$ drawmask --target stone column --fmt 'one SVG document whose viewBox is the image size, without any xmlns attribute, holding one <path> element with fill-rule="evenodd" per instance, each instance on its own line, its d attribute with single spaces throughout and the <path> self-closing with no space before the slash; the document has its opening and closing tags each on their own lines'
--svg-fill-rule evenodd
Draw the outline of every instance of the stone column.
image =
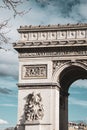
<svg viewBox="0 0 87 130">
<path fill-rule="evenodd" d="M 32 86 L 19 84 L 19 100 L 18 121 L 18 128 L 17 130 L 49 130 L 59 130 L 59 90 L 57 86 L 53 85 L 34 85 Z"/>
<path fill-rule="evenodd" d="M 64 92 L 61 92 L 60 97 L 60 130 L 68 130 L 68 94 Z"/>
<path fill-rule="evenodd" d="M 59 130 L 59 94 L 60 96 L 59 88 L 55 82 L 52 82 L 52 63 L 51 59 L 41 58 L 28 58 L 24 57 L 26 58 L 19 58 L 19 73 L 18 96 L 18 122 L 17 126 L 18 128 L 17 130 L 55 130 Z"/>
</svg>

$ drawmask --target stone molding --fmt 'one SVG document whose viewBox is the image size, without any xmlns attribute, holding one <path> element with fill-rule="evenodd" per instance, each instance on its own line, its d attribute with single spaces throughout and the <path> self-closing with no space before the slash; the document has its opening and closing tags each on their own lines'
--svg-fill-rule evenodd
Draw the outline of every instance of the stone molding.
<svg viewBox="0 0 87 130">
<path fill-rule="evenodd" d="M 30 41 L 46 41 L 50 40 L 48 41 L 53 40 L 59 40 L 57 41 L 65 40 L 66 41 L 67 40 L 67 42 L 70 42 L 68 40 L 69 40 L 73 39 L 71 40 L 75 39 L 76 41 L 78 39 L 82 39 L 87 38 L 87 30 L 73 30 L 75 31 L 70 30 L 68 31 L 58 31 L 44 32 L 36 32 L 22 33 L 21 36 L 21 40 Z"/>
<path fill-rule="evenodd" d="M 57 83 L 18 83 L 17 85 L 20 90 L 25 89 L 55 89 L 59 90 L 60 88 L 59 84 Z"/>
<path fill-rule="evenodd" d="M 20 40 L 16 43 L 14 43 L 14 47 L 15 49 L 18 48 L 31 48 L 36 47 L 34 48 L 45 47 L 51 47 L 55 46 L 55 47 L 59 46 L 57 47 L 64 46 L 82 46 L 87 45 L 87 24 L 71 24 L 73 25 L 67 24 L 69 25 L 56 25 L 40 26 L 23 26 L 25 27 L 21 26 L 18 30 L 18 31 L 20 34 Z"/>
<path fill-rule="evenodd" d="M 76 60 L 79 62 L 87 66 L 87 59 L 84 60 L 84 59 L 80 60 Z"/>
<path fill-rule="evenodd" d="M 87 28 L 87 23 L 83 23 L 71 24 L 67 23 L 69 24 L 62 25 L 64 24 L 50 25 L 51 24 L 47 25 L 40 25 L 36 26 L 28 25 L 30 26 L 24 25 L 26 26 L 20 26 L 20 29 L 19 27 L 18 32 L 22 32 L 26 30 L 26 31 L 31 30 L 31 31 L 36 30 L 42 29 L 47 30 L 45 29 L 50 30 L 54 29 L 53 30 L 55 29 L 57 30 L 61 30 L 74 29 L 80 29 L 85 28 L 83 29 Z"/>
<path fill-rule="evenodd" d="M 55 47 L 53 46 L 58 47 L 62 47 L 66 46 L 64 47 L 70 46 L 68 47 L 73 46 L 86 46 L 87 44 L 87 40 L 86 39 L 82 39 L 76 40 L 77 39 L 70 40 L 64 39 L 66 40 L 60 40 L 50 41 L 52 40 L 48 41 L 44 40 L 46 41 L 25 41 L 27 40 L 24 41 L 20 40 L 22 41 L 18 41 L 18 42 L 13 44 L 15 49 L 17 48 L 21 48 L 19 47 L 24 48 L 22 47 L 27 48 L 34 48 L 32 47 L 38 48 L 51 47 Z"/>
<path fill-rule="evenodd" d="M 47 65 L 46 64 L 42 64 L 40 65 L 23 65 L 22 68 L 22 79 L 27 79 L 25 80 L 30 79 L 43 79 L 47 78 Z"/>
<path fill-rule="evenodd" d="M 85 66 L 84 68 L 84 70 L 86 66 L 87 68 L 87 60 L 85 59 L 83 59 L 79 60 L 77 59 L 73 61 L 71 60 L 54 60 L 53 63 L 53 74 L 59 69 L 64 66 L 68 64 L 73 65 L 77 65 L 78 66 L 79 62 L 81 66 L 81 64 Z"/>
<path fill-rule="evenodd" d="M 50 51 L 48 51 L 46 50 L 45 52 L 45 49 L 41 51 L 37 49 L 37 50 L 34 51 L 29 53 L 29 52 L 24 53 L 21 49 L 21 51 L 22 51 L 19 55 L 20 58 L 35 57 L 61 57 L 65 56 L 63 57 L 68 56 L 86 56 L 87 54 L 87 47 L 86 46 L 80 47 L 82 46 L 78 47 L 79 46 L 74 47 L 70 46 L 71 47 L 65 47 L 55 48 L 57 47 L 50 48 Z"/>
</svg>

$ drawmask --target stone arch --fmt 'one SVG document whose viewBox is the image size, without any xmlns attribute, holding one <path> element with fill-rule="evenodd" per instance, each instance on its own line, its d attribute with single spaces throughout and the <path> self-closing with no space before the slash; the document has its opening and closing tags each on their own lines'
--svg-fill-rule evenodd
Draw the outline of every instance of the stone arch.
<svg viewBox="0 0 87 130">
<path fill-rule="evenodd" d="M 76 61 L 77 62 L 71 62 L 71 61 L 66 63 L 63 65 L 59 67 L 61 68 L 59 68 L 55 71 L 53 76 L 54 76 L 53 80 L 55 80 L 58 84 L 58 85 L 60 88 L 60 130 L 64 129 L 67 130 L 68 128 L 68 97 L 69 93 L 68 95 L 68 90 L 71 84 L 75 81 L 79 79 L 87 79 L 87 65 L 84 63 Z"/>
<path fill-rule="evenodd" d="M 83 61 L 84 62 L 78 61 L 69 61 L 61 65 L 59 66 L 61 67 L 56 68 L 56 70 L 53 75 L 53 79 L 52 77 L 53 81 L 55 81 L 57 83 L 60 88 L 60 130 L 64 129 L 67 130 L 68 128 L 68 90 L 71 84 L 75 81 L 79 79 L 87 79 L 87 64 Z"/>
<path fill-rule="evenodd" d="M 35 128 L 36 130 L 41 129 L 54 130 L 52 129 L 59 130 L 68 130 L 68 89 L 71 83 L 80 78 L 85 79 L 83 78 L 87 78 L 87 24 L 75 24 L 77 25 L 71 24 L 73 25 L 67 24 L 69 25 L 63 25 L 33 26 L 22 26 L 17 30 L 20 34 L 20 39 L 15 43 L 14 44 L 14 49 L 18 51 L 19 55 L 19 81 L 18 86 L 19 90 L 18 115 L 18 129 L 16 130 L 26 130 Z M 38 89 L 41 94 L 41 96 L 43 100 L 44 112 L 44 116 L 42 121 L 41 119 L 41 124 L 39 123 L 38 125 L 37 120 L 34 120 L 34 122 L 26 122 L 24 119 L 25 115 L 24 112 L 25 100 L 24 102 L 25 97 L 29 94 L 28 92 L 32 93 L 34 91 L 38 92 Z M 28 73 L 27 75 L 25 74 Z"/>
<path fill-rule="evenodd" d="M 63 76 L 65 72 L 66 74 L 66 71 L 73 69 L 77 69 L 75 68 L 80 69 L 77 71 L 83 70 L 85 74 L 85 77 L 83 78 L 87 78 L 87 71 L 86 73 L 87 69 L 87 64 L 83 62 L 79 61 L 74 61 L 76 62 L 70 61 L 68 62 L 67 62 L 59 67 L 59 69 L 58 67 L 54 73 L 52 78 L 53 82 L 56 82 L 60 88 L 61 87 L 62 87 L 60 82 L 62 82 L 60 80 L 62 76 L 62 74 Z M 80 78 L 79 76 L 76 80 L 79 79 Z M 74 78 L 72 82 L 75 81 L 75 80 Z"/>
<path fill-rule="evenodd" d="M 75 81 L 79 79 L 87 79 L 87 72 L 84 68 L 74 65 L 72 65 L 68 67 L 63 70 L 59 76 L 59 83 L 62 89 L 64 89 L 64 91 L 68 91 L 69 86 Z"/>
</svg>

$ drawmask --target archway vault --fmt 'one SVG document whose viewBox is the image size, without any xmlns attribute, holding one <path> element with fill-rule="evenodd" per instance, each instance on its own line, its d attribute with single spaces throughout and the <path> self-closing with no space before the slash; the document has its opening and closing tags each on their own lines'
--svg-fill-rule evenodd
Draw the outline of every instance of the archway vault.
<svg viewBox="0 0 87 130">
<path fill-rule="evenodd" d="M 72 66 L 65 68 L 61 73 L 59 77 L 59 81 L 61 88 L 67 91 L 70 85 L 75 81 L 79 79 L 87 79 L 87 70 L 86 70 L 83 68 L 78 66 L 72 65 Z"/>
<path fill-rule="evenodd" d="M 87 79 L 87 65 L 81 62 L 70 62 L 72 61 L 68 62 L 62 66 L 58 69 L 57 70 L 54 75 L 58 77 L 54 78 L 58 81 L 58 84 L 60 88 L 60 130 L 64 129 L 62 128 L 68 129 L 68 126 L 65 124 L 68 124 L 68 94 L 69 96 L 68 92 L 70 85 L 75 81 L 79 79 Z"/>
<path fill-rule="evenodd" d="M 76 62 L 70 61 L 66 63 L 61 66 L 59 67 L 61 68 L 57 68 L 53 75 L 53 81 L 58 82 L 59 87 L 64 91 L 68 91 L 70 85 L 75 81 L 79 79 L 87 79 L 87 64 L 83 63 L 85 62 L 81 62 L 75 61 Z"/>
</svg>

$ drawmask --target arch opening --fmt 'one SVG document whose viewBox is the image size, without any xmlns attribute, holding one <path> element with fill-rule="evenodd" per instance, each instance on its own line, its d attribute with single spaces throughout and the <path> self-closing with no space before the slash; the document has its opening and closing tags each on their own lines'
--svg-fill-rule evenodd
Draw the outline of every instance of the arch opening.
<svg viewBox="0 0 87 130">
<path fill-rule="evenodd" d="M 86 121 L 87 113 L 86 115 L 87 107 L 87 79 L 82 80 L 81 78 L 80 80 L 76 80 L 78 81 L 73 82 L 69 88 L 69 93 L 70 93 L 68 101 L 68 121 L 72 122 L 75 121 L 77 122 L 78 120 L 78 123 L 83 122 L 85 119 Z"/>
<path fill-rule="evenodd" d="M 70 66 L 64 69 L 61 73 L 59 77 L 59 82 L 62 90 L 64 91 L 68 91 L 69 88 L 71 84 L 75 81 L 79 79 L 87 79 L 87 70 L 86 70 L 83 68 L 75 65 L 71 65 L 73 66 Z"/>
<path fill-rule="evenodd" d="M 60 91 L 60 130 L 68 130 L 68 94 L 69 96 L 68 92 L 71 85 L 71 84 L 77 80 L 82 79 L 87 79 L 87 70 L 85 68 L 78 66 L 74 65 L 72 65 L 67 67 L 63 70 L 62 71 L 59 76 Z"/>
</svg>

